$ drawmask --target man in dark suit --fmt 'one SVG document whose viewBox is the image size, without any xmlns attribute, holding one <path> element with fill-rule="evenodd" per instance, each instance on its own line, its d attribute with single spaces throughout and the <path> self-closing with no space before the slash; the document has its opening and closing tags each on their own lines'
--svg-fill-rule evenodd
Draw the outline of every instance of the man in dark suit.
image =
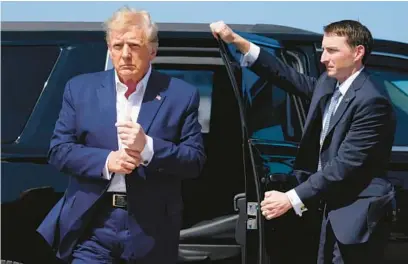
<svg viewBox="0 0 408 264">
<path fill-rule="evenodd" d="M 277 218 L 293 208 L 300 217 L 308 208 L 308 203 L 318 196 L 324 203 L 324 211 L 318 256 L 318 263 L 382 263 L 384 247 L 389 233 L 387 226 L 386 216 L 390 202 L 394 194 L 391 184 L 385 179 L 387 165 L 392 147 L 395 129 L 395 118 L 393 109 L 382 81 L 363 67 L 372 49 L 373 41 L 370 31 L 357 21 L 345 20 L 330 24 L 324 28 L 321 62 L 326 66 L 326 72 L 318 79 L 300 74 L 269 53 L 244 39 L 235 33 L 222 21 L 210 25 L 215 37 L 220 36 L 225 42 L 235 44 L 244 55 L 241 61 L 242 65 L 247 65 L 262 78 L 275 82 L 289 92 L 310 100 L 310 106 L 293 172 L 298 179 L 299 185 L 286 193 L 275 191 L 266 192 L 261 205 L 262 214 L 268 219 Z"/>
<path fill-rule="evenodd" d="M 178 243 L 181 224 L 181 179 L 198 177 L 205 159 L 200 125 L 198 121 L 199 93 L 196 88 L 179 79 L 172 78 L 151 69 L 151 62 L 156 54 L 158 45 L 157 28 L 146 11 L 139 11 L 125 7 L 117 11 L 106 23 L 106 38 L 114 69 L 102 72 L 81 75 L 73 78 L 66 84 L 62 107 L 50 145 L 49 162 L 70 176 L 69 185 L 63 197 L 54 207 L 38 229 L 47 242 L 54 247 L 58 258 L 71 263 L 176 263 L 178 255 Z"/>
</svg>

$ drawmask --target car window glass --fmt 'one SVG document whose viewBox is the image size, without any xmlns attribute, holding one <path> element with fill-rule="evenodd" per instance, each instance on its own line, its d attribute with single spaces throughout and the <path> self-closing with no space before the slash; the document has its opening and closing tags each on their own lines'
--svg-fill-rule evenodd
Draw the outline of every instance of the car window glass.
<svg viewBox="0 0 408 264">
<path fill-rule="evenodd" d="M 248 118 L 248 124 L 251 138 L 284 141 L 299 142 L 301 135 L 301 129 L 298 117 L 294 108 L 293 99 L 291 95 L 281 88 L 272 83 L 262 80 L 256 75 L 248 69 L 244 69 L 243 76 L 243 81 L 249 94 L 247 94 L 248 102 L 247 114 Z M 263 47 L 269 52 L 282 59 L 280 51 L 271 48 Z"/>
<path fill-rule="evenodd" d="M 211 102 L 211 98 L 213 85 L 213 72 L 204 70 L 180 70 L 160 69 L 159 71 L 176 78 L 181 79 L 191 84 L 197 88 L 199 92 L 200 98 L 199 112 L 198 116 L 198 120 L 202 127 L 202 133 L 209 133 L 210 129 Z"/>
<path fill-rule="evenodd" d="M 408 146 L 408 81 L 408 73 L 404 72 L 385 70 L 377 68 L 372 68 L 371 70 L 377 73 L 384 79 L 392 83 L 385 86 L 395 108 L 397 119 L 397 125 L 394 142 L 394 146 Z"/>
<path fill-rule="evenodd" d="M 403 92 L 407 95 L 408 95 L 408 73 L 406 72 L 398 71 L 394 71 L 378 69 L 373 69 L 373 71 L 377 72 L 381 77 L 387 80 L 393 84 Z"/>
<path fill-rule="evenodd" d="M 1 137 L 2 143 L 10 143 L 15 141 L 21 133 L 45 85 L 60 52 L 59 46 L 10 46 L 2 45 L 1 58 L 2 67 L 1 68 L 1 85 L 2 89 L 1 104 L 2 115 L 1 126 Z"/>
</svg>

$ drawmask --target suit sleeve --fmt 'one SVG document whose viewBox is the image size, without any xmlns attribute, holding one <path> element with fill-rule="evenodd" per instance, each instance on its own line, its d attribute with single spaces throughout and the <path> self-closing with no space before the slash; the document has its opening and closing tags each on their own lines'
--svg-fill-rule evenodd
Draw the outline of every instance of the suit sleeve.
<svg viewBox="0 0 408 264">
<path fill-rule="evenodd" d="M 267 80 L 284 89 L 288 92 L 302 97 L 308 99 L 312 97 L 313 93 L 317 80 L 316 78 L 310 77 L 306 75 L 298 73 L 296 70 L 282 62 L 281 60 L 272 54 L 261 48 L 258 58 L 255 62 L 250 68 L 256 74 L 263 79 Z"/>
<path fill-rule="evenodd" d="M 61 171 L 72 175 L 103 179 L 108 180 L 103 177 L 102 173 L 108 156 L 111 151 L 104 149 L 88 147 L 80 143 L 77 136 L 76 125 L 76 114 L 75 105 L 71 93 L 71 81 L 69 81 L 66 86 L 64 92 L 62 106 L 54 131 L 50 144 L 50 149 L 48 153 L 48 157 L 49 163 L 53 165 Z"/>
<path fill-rule="evenodd" d="M 182 178 L 193 178 L 198 177 L 200 173 L 206 158 L 204 150 L 201 132 L 201 126 L 198 121 L 199 94 L 196 89 L 191 98 L 185 113 L 182 124 L 180 140 L 177 144 L 155 137 L 153 139 L 154 156 L 147 168 L 156 170 L 165 174 L 179 175 Z"/>
<path fill-rule="evenodd" d="M 361 107 L 357 109 L 352 121 L 350 129 L 340 147 L 337 156 L 328 162 L 322 170 L 313 174 L 304 182 L 294 189 L 302 201 L 306 200 L 322 193 L 330 193 L 331 189 L 342 185 L 342 183 L 352 177 L 367 177 L 367 171 L 363 172 L 362 169 L 369 167 L 370 164 L 384 163 L 384 152 L 389 152 L 393 136 L 393 125 L 395 128 L 395 122 L 392 107 L 386 98 L 374 98 L 373 100 L 369 100 Z"/>
</svg>

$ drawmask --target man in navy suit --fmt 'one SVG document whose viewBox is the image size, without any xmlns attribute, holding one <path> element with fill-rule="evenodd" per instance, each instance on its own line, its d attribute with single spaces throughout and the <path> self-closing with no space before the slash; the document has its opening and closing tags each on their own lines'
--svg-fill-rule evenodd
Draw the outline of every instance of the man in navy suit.
<svg viewBox="0 0 408 264">
<path fill-rule="evenodd" d="M 125 7 L 120 9 L 105 23 L 108 49 L 114 66 L 114 70 L 81 75 L 73 78 L 66 84 L 62 107 L 50 145 L 49 162 L 70 176 L 69 185 L 63 197 L 50 212 L 38 230 L 49 244 L 55 249 L 58 258 L 71 263 L 177 263 L 182 206 L 181 193 L 181 179 L 198 177 L 205 159 L 200 125 L 198 121 L 199 93 L 197 89 L 181 80 L 164 75 L 152 69 L 151 62 L 156 55 L 158 45 L 157 28 L 146 11 L 139 11 Z"/>
<path fill-rule="evenodd" d="M 385 179 L 387 165 L 392 147 L 395 129 L 395 115 L 383 82 L 365 68 L 364 64 L 372 49 L 373 41 L 370 31 L 357 21 L 345 20 L 332 23 L 324 28 L 321 62 L 326 66 L 326 72 L 318 79 L 300 74 L 283 63 L 276 57 L 236 34 L 221 20 L 210 25 L 215 37 L 220 36 L 225 42 L 235 44 L 243 54 L 242 65 L 247 65 L 262 78 L 276 83 L 289 92 L 310 100 L 310 106 L 294 167 L 294 174 L 300 184 L 286 193 L 275 191 L 266 192 L 261 205 L 262 214 L 268 219 L 277 218 L 292 208 L 300 216 L 308 210 L 308 205 L 316 196 L 324 201 L 324 214 L 322 224 L 318 257 L 318 263 L 382 263 L 384 247 L 389 233 L 387 226 L 386 215 L 394 193 L 391 184 Z M 298 251 L 293 247 L 293 254 Z"/>
</svg>

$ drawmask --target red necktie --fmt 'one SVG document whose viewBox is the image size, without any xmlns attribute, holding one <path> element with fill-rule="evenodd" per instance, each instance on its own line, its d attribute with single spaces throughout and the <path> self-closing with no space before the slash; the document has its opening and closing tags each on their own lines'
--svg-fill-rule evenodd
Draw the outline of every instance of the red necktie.
<svg viewBox="0 0 408 264">
<path fill-rule="evenodd" d="M 137 84 L 138 83 L 135 83 L 131 81 L 127 82 L 125 84 L 128 88 L 125 94 L 125 96 L 128 100 L 128 98 L 133 92 L 135 92 Z"/>
</svg>

